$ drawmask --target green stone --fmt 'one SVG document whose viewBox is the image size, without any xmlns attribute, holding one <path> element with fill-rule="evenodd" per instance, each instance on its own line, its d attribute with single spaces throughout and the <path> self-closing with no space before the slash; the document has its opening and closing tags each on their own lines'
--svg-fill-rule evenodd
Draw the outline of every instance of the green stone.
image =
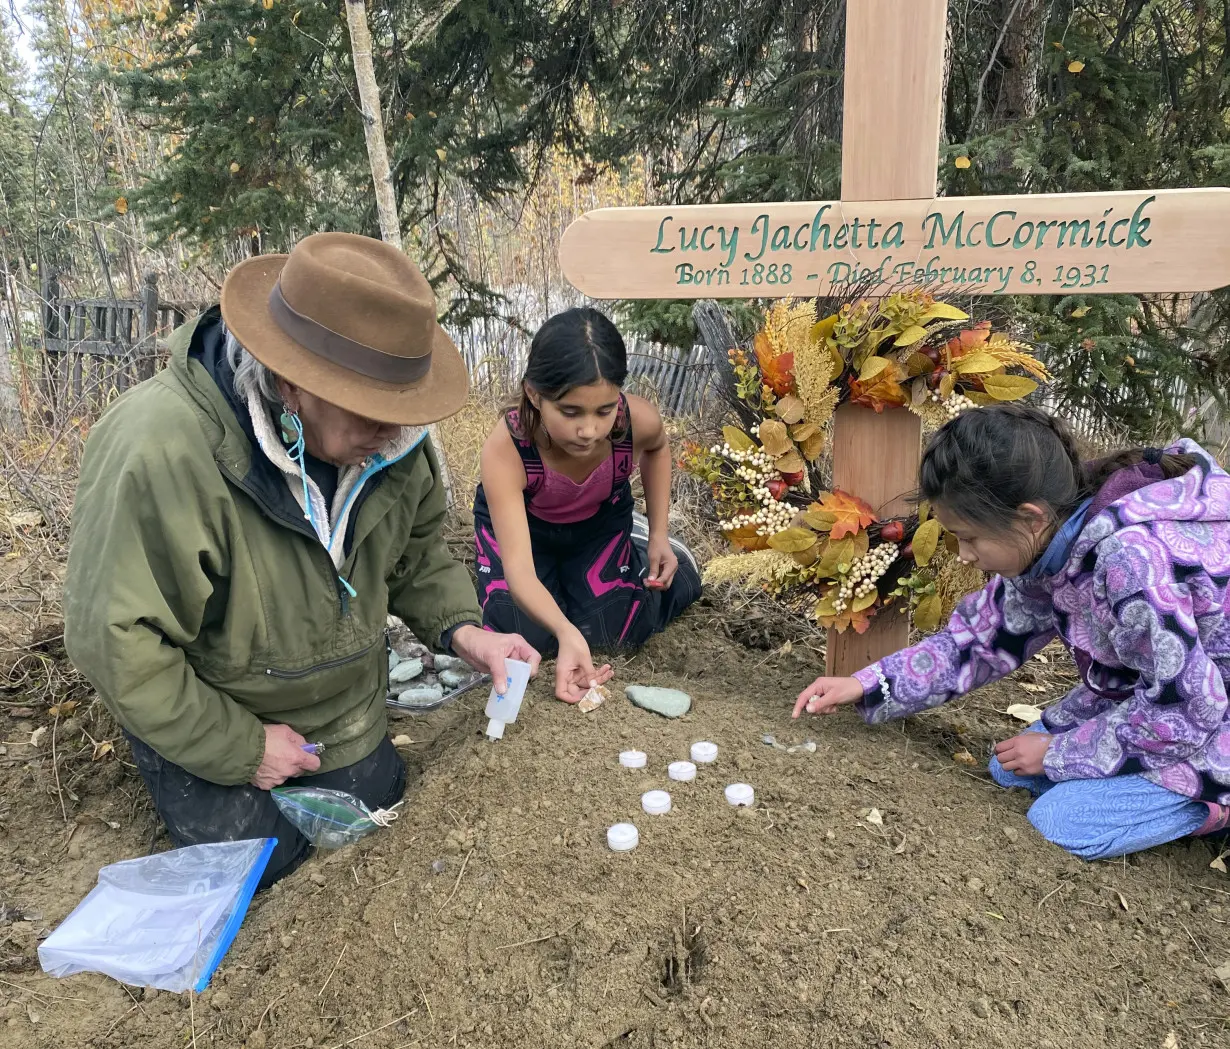
<svg viewBox="0 0 1230 1049">
<path fill-rule="evenodd" d="M 631 685 L 625 688 L 626 697 L 635 705 L 669 718 L 680 718 L 689 711 L 692 701 L 688 694 L 679 690 L 664 687 Z"/>
</svg>

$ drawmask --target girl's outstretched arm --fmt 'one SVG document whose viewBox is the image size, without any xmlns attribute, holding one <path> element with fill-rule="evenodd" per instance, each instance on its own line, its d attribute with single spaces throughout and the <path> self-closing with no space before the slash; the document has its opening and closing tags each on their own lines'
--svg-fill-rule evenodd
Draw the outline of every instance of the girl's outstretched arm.
<svg viewBox="0 0 1230 1049">
<path fill-rule="evenodd" d="M 660 413 L 656 407 L 641 397 L 629 395 L 627 399 L 631 418 L 633 436 L 641 470 L 649 529 L 648 551 L 649 567 L 646 585 L 664 589 L 670 586 L 678 567 L 678 559 L 668 541 L 668 524 L 671 486 L 672 460 L 670 444 Z"/>
<path fill-rule="evenodd" d="M 481 456 L 481 477 L 510 593 L 517 606 L 555 636 L 560 650 L 556 665 L 556 696 L 567 702 L 577 702 L 592 684 L 602 684 L 613 675 L 610 666 L 594 668 L 588 646 L 580 632 L 570 621 L 536 573 L 524 497 L 525 470 L 506 426 L 501 422 L 484 444 Z"/>
<path fill-rule="evenodd" d="M 1033 597 L 1010 581 L 996 575 L 982 590 L 965 598 L 954 612 L 946 629 L 853 675 L 864 688 L 864 696 L 857 708 L 867 722 L 876 723 L 917 713 L 1012 673 L 1056 636 L 1053 609 L 1048 596 Z"/>
</svg>

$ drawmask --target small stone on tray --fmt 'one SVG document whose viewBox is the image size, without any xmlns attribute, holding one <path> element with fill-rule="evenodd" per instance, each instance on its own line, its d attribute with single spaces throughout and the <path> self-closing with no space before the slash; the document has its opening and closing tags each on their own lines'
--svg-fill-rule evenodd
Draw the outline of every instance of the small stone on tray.
<svg viewBox="0 0 1230 1049">
<path fill-rule="evenodd" d="M 411 708 L 422 706 L 428 706 L 438 702 L 443 698 L 443 689 L 438 685 L 420 685 L 401 691 L 396 698 L 396 703 L 401 706 Z"/>
<path fill-rule="evenodd" d="M 412 658 L 401 662 L 390 671 L 389 678 L 390 683 L 405 683 L 421 675 L 423 670 L 422 659 Z"/>
</svg>

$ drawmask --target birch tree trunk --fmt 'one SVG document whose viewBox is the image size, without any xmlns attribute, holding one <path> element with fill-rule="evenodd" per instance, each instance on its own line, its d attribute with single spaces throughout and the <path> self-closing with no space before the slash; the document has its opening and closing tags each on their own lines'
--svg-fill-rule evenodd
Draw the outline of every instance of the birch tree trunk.
<svg viewBox="0 0 1230 1049">
<path fill-rule="evenodd" d="M 364 0 L 344 0 L 356 78 L 361 105 L 366 144 L 376 199 L 381 238 L 401 251 L 403 247 L 397 207 L 383 126 L 380 94 L 376 79 L 372 54 L 372 42 Z M 454 505 L 454 495 L 444 447 L 436 423 L 427 428 L 438 456 L 447 505 Z M 450 10 L 456 4 L 444 5 Z M 440 22 L 436 18 L 432 28 Z"/>
</svg>

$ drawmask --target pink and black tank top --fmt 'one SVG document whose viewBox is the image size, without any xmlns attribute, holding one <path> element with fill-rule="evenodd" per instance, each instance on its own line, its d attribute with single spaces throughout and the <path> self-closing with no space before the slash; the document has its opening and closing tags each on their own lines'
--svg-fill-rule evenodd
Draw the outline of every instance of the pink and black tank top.
<svg viewBox="0 0 1230 1049">
<path fill-rule="evenodd" d="M 508 412 L 506 422 L 525 469 L 527 483 L 525 491 L 527 512 L 539 519 L 552 524 L 571 524 L 591 518 L 607 503 L 617 503 L 628 486 L 635 469 L 630 414 L 626 398 L 621 395 L 614 430 L 623 434 L 620 438 L 611 442 L 611 454 L 580 484 L 567 476 L 546 466 L 534 442 L 520 437 L 519 413 L 515 410 Z"/>
</svg>

